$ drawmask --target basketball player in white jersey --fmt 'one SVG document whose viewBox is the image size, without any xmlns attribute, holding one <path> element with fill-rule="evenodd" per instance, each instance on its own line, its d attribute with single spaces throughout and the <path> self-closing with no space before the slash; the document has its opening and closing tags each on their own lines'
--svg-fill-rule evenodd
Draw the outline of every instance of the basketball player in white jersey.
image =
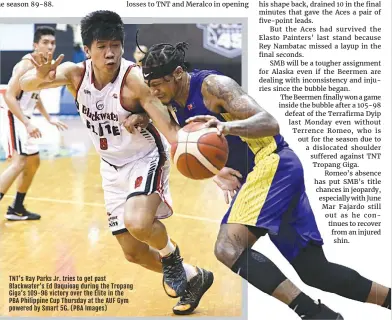
<svg viewBox="0 0 392 320">
<path fill-rule="evenodd" d="M 152 96 L 148 87 L 144 82 L 139 67 L 122 58 L 123 53 L 124 27 L 119 14 L 109 11 L 97 11 L 86 16 L 81 23 L 81 30 L 87 61 L 77 64 L 66 62 L 60 65 L 64 56 L 60 56 L 52 65 L 50 53 L 46 63 L 41 56 L 36 56 L 36 69 L 23 76 L 20 82 L 23 90 L 29 91 L 65 85 L 73 93 L 80 116 L 87 128 L 96 150 L 101 158 L 101 175 L 109 226 L 122 248 L 126 259 L 156 272 L 163 272 L 163 283 L 166 293 L 171 297 L 181 296 L 180 302 L 172 309 L 175 314 L 190 314 L 197 306 L 201 298 L 213 283 L 213 274 L 206 270 L 183 263 L 178 247 L 168 236 L 165 226 L 159 219 L 166 218 L 172 215 L 171 201 L 168 180 L 170 162 L 167 152 L 167 143 L 152 125 L 131 134 L 122 124 L 129 115 L 149 109 L 164 108 L 158 99 Z"/>
<path fill-rule="evenodd" d="M 36 140 L 41 136 L 41 132 L 31 121 L 34 109 L 37 108 L 46 119 L 60 130 L 66 129 L 66 125 L 59 121 L 52 120 L 45 109 L 40 98 L 40 91 L 26 92 L 20 89 L 19 80 L 21 76 L 29 70 L 34 68 L 32 54 L 27 54 L 15 66 L 4 97 L 6 105 L 1 108 L 2 117 L 0 134 L 4 150 L 6 151 L 7 157 L 12 158 L 11 164 L 0 176 L 0 201 L 17 178 L 17 193 L 13 204 L 9 206 L 6 214 L 6 218 L 13 221 L 30 220 L 36 220 L 40 219 L 40 215 L 27 211 L 23 204 L 25 196 L 31 184 L 40 163 L 39 151 Z M 42 53 L 45 58 L 49 52 L 53 54 L 55 47 L 55 31 L 52 27 L 43 26 L 37 28 L 34 34 L 34 40 L 33 44 L 35 53 Z"/>
</svg>

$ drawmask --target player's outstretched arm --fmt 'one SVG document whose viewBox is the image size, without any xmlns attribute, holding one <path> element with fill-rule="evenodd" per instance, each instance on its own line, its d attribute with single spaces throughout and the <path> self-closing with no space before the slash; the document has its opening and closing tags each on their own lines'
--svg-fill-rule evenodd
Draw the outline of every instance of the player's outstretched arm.
<svg viewBox="0 0 392 320">
<path fill-rule="evenodd" d="M 256 138 L 268 136 L 273 136 L 279 134 L 279 125 L 273 116 L 266 111 L 238 85 L 238 83 L 229 77 L 217 75 L 211 75 L 204 80 L 202 87 L 202 93 L 205 101 L 209 103 L 213 109 L 223 109 L 222 112 L 226 112 L 230 114 L 235 118 L 239 120 L 229 122 L 222 124 L 226 127 L 223 133 L 227 134 L 247 137 L 252 138 Z"/>
<path fill-rule="evenodd" d="M 63 85 L 72 86 L 71 77 L 72 72 L 78 68 L 78 66 L 71 62 L 67 62 L 60 64 L 64 56 L 62 55 L 59 56 L 53 64 L 52 61 L 52 57 L 49 53 L 47 60 L 44 60 L 42 55 L 34 55 L 35 60 L 31 60 L 35 66 L 35 69 L 29 71 L 23 75 L 20 79 L 20 86 L 22 90 L 27 91 L 32 91 L 63 86 Z"/>
<path fill-rule="evenodd" d="M 177 142 L 177 132 L 181 127 L 171 118 L 166 106 L 161 103 L 159 99 L 152 95 L 150 89 L 144 82 L 140 75 L 136 73 L 130 72 L 127 78 L 127 85 L 135 96 L 135 99 L 139 102 L 142 107 L 147 113 L 153 122 L 155 127 L 160 131 L 171 144 Z"/>
</svg>

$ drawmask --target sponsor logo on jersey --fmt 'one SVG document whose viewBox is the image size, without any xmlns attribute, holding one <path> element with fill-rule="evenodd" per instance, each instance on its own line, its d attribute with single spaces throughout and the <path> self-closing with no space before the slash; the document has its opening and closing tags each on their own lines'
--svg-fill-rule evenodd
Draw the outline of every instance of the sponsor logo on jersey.
<svg viewBox="0 0 392 320">
<path fill-rule="evenodd" d="M 118 226 L 118 217 L 116 216 L 109 216 L 108 221 L 109 223 L 109 227 L 114 227 Z"/>
<path fill-rule="evenodd" d="M 96 102 L 96 108 L 99 110 L 103 110 L 104 108 L 104 104 L 102 100 L 100 100 Z"/>
<path fill-rule="evenodd" d="M 140 176 L 135 180 L 135 189 L 137 188 L 142 184 L 143 178 L 144 177 Z"/>
</svg>

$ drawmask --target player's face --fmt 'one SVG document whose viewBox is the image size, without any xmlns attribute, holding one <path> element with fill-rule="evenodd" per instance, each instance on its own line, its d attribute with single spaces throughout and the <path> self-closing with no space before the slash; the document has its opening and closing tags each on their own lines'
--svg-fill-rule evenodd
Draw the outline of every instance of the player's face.
<svg viewBox="0 0 392 320">
<path fill-rule="evenodd" d="M 122 44 L 120 40 L 99 40 L 93 42 L 90 49 L 87 48 L 87 52 L 86 52 L 91 59 L 93 63 L 98 70 L 108 70 L 106 71 L 115 70 L 119 67 L 123 53 L 123 48 Z"/>
<path fill-rule="evenodd" d="M 167 76 L 164 78 L 157 79 L 151 80 L 149 86 L 152 93 L 155 96 L 164 104 L 168 104 L 175 97 L 176 89 L 176 81 L 175 83 L 174 78 L 171 74 L 171 76 Z M 148 84 L 148 81 L 145 82 Z"/>
<path fill-rule="evenodd" d="M 43 35 L 38 42 L 39 43 L 34 43 L 34 49 L 36 52 L 43 53 L 45 58 L 46 58 L 49 52 L 54 53 L 56 46 L 56 40 L 54 36 L 52 35 Z"/>
</svg>

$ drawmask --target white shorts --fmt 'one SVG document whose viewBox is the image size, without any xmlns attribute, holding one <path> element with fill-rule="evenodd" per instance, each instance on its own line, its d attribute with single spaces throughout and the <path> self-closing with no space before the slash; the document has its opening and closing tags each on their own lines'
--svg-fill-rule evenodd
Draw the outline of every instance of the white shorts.
<svg viewBox="0 0 392 320">
<path fill-rule="evenodd" d="M 158 193 L 162 200 L 156 213 L 156 218 L 163 219 L 171 216 L 173 212 L 172 207 L 172 201 L 169 186 L 169 180 L 170 162 L 167 154 L 161 156 L 157 148 L 152 153 L 141 159 L 127 164 L 121 167 L 114 166 L 102 159 L 100 167 L 104 194 L 105 205 L 107 213 L 109 227 L 113 235 L 116 235 L 127 231 L 124 222 L 125 203 L 131 197 L 141 195 L 149 195 L 154 193 Z"/>
<path fill-rule="evenodd" d="M 39 149 L 38 145 L 37 140 L 29 135 L 24 124 L 9 111 L 4 108 L 0 108 L 0 131 L 1 143 L 4 150 L 8 158 L 12 157 L 14 151 L 21 155 L 28 156 L 34 155 L 39 153 Z"/>
</svg>

